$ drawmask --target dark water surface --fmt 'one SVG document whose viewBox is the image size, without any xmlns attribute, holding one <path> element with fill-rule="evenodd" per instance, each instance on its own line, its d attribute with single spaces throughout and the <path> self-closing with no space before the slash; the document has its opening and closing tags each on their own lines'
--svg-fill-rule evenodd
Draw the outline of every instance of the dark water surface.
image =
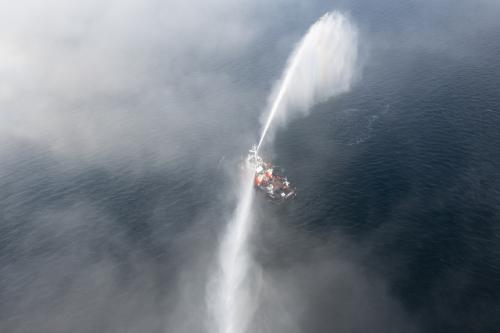
<svg viewBox="0 0 500 333">
<path fill-rule="evenodd" d="M 296 180 L 300 193 L 294 215 L 301 221 L 310 221 L 309 227 L 325 233 L 332 229 L 341 230 L 361 246 L 368 246 L 371 254 L 365 258 L 365 264 L 389 279 L 391 292 L 422 322 L 424 331 L 443 332 L 499 331 L 500 270 L 498 266 L 499 255 L 500 155 L 497 150 L 500 145 L 500 59 L 495 56 L 500 50 L 500 43 L 493 33 L 478 34 L 469 32 L 455 41 L 472 54 L 467 55 L 445 54 L 454 51 L 443 44 L 440 50 L 407 49 L 403 46 L 373 53 L 360 85 L 349 94 L 330 104 L 318 106 L 310 117 L 293 123 L 278 139 L 276 147 L 280 161 L 289 167 L 290 177 Z"/>
<path fill-rule="evenodd" d="M 297 186 L 299 195 L 291 205 L 276 207 L 258 199 L 257 260 L 275 276 L 299 265 L 321 277 L 322 267 L 311 258 L 317 246 L 338 238 L 339 243 L 320 255 L 324 263 L 342 253 L 359 267 L 364 280 L 380 279 L 387 290 L 383 295 L 399 306 L 396 314 L 389 306 L 372 329 L 358 322 L 377 322 L 377 305 L 386 303 L 361 282 L 345 282 L 345 288 L 335 280 L 310 283 L 310 300 L 305 299 L 299 326 L 303 332 L 370 332 L 396 332 L 416 330 L 427 332 L 500 332 L 500 34 L 499 7 L 493 1 L 383 2 L 338 3 L 332 7 L 347 10 L 360 29 L 364 74 L 349 93 L 317 106 L 308 117 L 294 120 L 276 135 L 275 144 L 265 152 L 286 169 L 289 179 Z M 262 50 L 251 50 L 243 58 L 216 65 L 223 73 L 236 73 L 233 85 L 256 85 L 258 93 L 235 109 L 210 118 L 176 136 L 164 145 L 179 145 L 181 152 L 160 165 L 137 145 L 128 155 L 145 162 L 130 169 L 128 160 L 81 163 L 60 157 L 32 142 L 7 141 L 8 150 L 0 162 L 0 331 L 7 332 L 172 332 L 203 331 L 194 323 L 203 304 L 207 268 L 212 260 L 216 242 L 234 206 L 236 161 L 246 150 L 258 128 L 258 118 L 268 90 L 280 72 L 291 45 L 275 44 L 292 23 L 297 36 L 321 13 L 333 6 L 322 2 L 315 9 L 299 15 L 293 11 L 284 20 L 269 25 L 270 33 L 259 42 Z M 307 286 L 307 280 L 287 280 L 294 289 Z M 184 313 L 185 328 L 169 323 Z M 193 316 L 183 312 L 192 308 Z M 182 281 L 190 282 L 185 290 Z"/>
</svg>

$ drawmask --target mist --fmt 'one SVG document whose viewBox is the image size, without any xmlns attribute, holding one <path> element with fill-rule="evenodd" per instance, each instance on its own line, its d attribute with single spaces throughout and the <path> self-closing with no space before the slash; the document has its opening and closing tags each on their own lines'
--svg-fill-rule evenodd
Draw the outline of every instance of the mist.
<svg viewBox="0 0 500 333">
<path fill-rule="evenodd" d="M 243 166 L 244 170 L 237 188 L 237 206 L 221 238 L 216 268 L 207 286 L 207 307 L 214 323 L 214 328 L 209 331 L 227 333 L 246 332 L 250 323 L 254 321 L 254 313 L 261 303 L 260 296 L 262 268 L 255 264 L 250 246 L 255 224 L 253 220 L 254 200 L 253 178 L 255 173 L 255 165 L 248 160 Z M 300 98 L 290 98 L 289 87 L 300 85 L 303 92 L 300 96 L 302 107 L 309 107 L 315 102 L 333 94 L 348 91 L 356 59 L 357 39 L 349 22 L 338 12 L 324 14 L 308 31 L 293 53 L 284 71 L 283 78 L 263 129 L 259 143 L 255 149 L 253 158 L 257 158 L 258 151 L 269 129 L 273 128 L 273 121 L 278 112 L 288 115 L 288 108 L 292 107 L 291 101 L 296 101 Z M 333 70 L 327 68 L 326 64 L 336 64 Z M 253 330 L 261 331 L 264 329 L 254 325 Z M 308 75 L 308 80 L 304 79 L 304 74 Z"/>
<path fill-rule="evenodd" d="M 357 29 L 345 16 L 337 12 L 326 14 L 317 21 L 298 44 L 290 56 L 287 65 L 280 80 L 275 84 L 274 91 L 269 98 L 269 110 L 262 118 L 263 127 L 258 147 L 258 149 L 266 138 L 267 132 L 286 123 L 287 119 L 292 119 L 299 114 L 306 115 L 314 104 L 326 101 L 330 97 L 349 91 L 356 74 L 360 72 L 357 54 L 358 50 L 358 45 Z"/>
<path fill-rule="evenodd" d="M 209 285 L 217 271 L 223 236 L 234 216 L 241 193 L 240 162 L 262 133 L 286 72 L 308 30 L 316 36 L 316 52 L 304 53 L 262 146 L 262 154 L 284 168 L 299 194 L 288 206 L 274 206 L 255 193 L 251 214 L 252 227 L 247 239 L 249 275 L 255 282 L 246 298 L 233 300 L 252 305 L 240 317 L 248 332 L 478 332 L 498 330 L 498 206 L 498 77 L 498 3 L 491 0 L 422 2 L 318 1 L 176 1 L 20 1 L 2 3 L 0 26 L 0 332 L 164 332 L 187 333 L 215 331 L 214 312 L 207 309 Z M 321 25 L 309 29 L 325 12 L 340 11 L 345 15 L 325 18 L 348 38 L 344 40 Z"/>
</svg>

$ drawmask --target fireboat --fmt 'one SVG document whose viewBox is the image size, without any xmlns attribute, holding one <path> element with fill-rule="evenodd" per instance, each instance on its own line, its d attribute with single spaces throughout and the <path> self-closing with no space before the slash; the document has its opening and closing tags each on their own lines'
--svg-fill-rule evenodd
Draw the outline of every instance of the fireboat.
<svg viewBox="0 0 500 333">
<path fill-rule="evenodd" d="M 247 160 L 252 168 L 255 170 L 254 179 L 254 187 L 265 195 L 268 200 L 279 203 L 287 201 L 294 198 L 296 195 L 296 189 L 290 185 L 290 183 L 287 178 L 281 174 L 281 168 L 272 165 L 272 163 L 265 162 L 257 153 L 257 148 L 254 144 L 249 151 Z"/>
</svg>

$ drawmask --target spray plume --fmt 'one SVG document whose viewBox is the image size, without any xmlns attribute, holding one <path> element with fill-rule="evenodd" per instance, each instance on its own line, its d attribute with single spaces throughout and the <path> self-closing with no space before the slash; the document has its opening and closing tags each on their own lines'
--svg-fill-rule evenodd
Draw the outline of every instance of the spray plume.
<svg viewBox="0 0 500 333">
<path fill-rule="evenodd" d="M 305 112 L 315 103 L 325 100 L 332 96 L 349 90 L 353 79 L 357 55 L 357 33 L 355 29 L 345 17 L 337 13 L 328 13 L 316 22 L 297 46 L 288 61 L 288 65 L 270 100 L 273 100 L 257 149 L 261 146 L 277 114 L 281 115 L 279 119 L 283 121 L 287 111 L 287 117 L 297 110 Z M 227 226 L 218 250 L 218 263 L 216 272 L 209 282 L 207 305 L 213 321 L 212 331 L 219 333 L 247 333 L 258 302 L 257 296 L 259 292 L 258 269 L 252 260 L 250 248 L 250 235 L 252 230 L 253 178 L 255 171 L 248 164 L 240 182 L 240 189 L 236 210 Z"/>
<path fill-rule="evenodd" d="M 354 79 L 357 60 L 357 45 L 358 41 L 356 29 L 345 16 L 336 12 L 326 14 L 310 27 L 308 32 L 298 44 L 288 60 L 288 64 L 281 78 L 273 90 L 274 92 L 270 97 L 270 106 L 257 149 L 259 150 L 272 124 L 275 119 L 282 123 L 296 113 L 307 113 L 314 104 L 324 101 L 331 97 L 348 91 Z"/>
<path fill-rule="evenodd" d="M 253 201 L 253 171 L 248 164 L 240 180 L 241 191 L 239 195 L 237 207 L 233 217 L 228 225 L 218 251 L 218 259 L 219 271 L 216 280 L 212 281 L 214 288 L 210 304 L 215 326 L 215 332 L 224 333 L 241 333 L 245 331 L 254 309 L 255 301 L 251 286 L 252 282 L 251 278 L 255 275 L 251 275 L 252 259 L 248 247 L 252 221 L 251 208 Z"/>
</svg>

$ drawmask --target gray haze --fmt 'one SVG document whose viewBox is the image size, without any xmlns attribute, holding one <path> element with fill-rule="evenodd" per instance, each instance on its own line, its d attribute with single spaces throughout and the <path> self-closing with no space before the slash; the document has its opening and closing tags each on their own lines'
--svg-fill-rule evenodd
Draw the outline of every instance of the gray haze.
<svg viewBox="0 0 500 333">
<path fill-rule="evenodd" d="M 368 66 L 391 66 L 369 61 L 378 52 L 399 48 L 474 60 L 475 50 L 463 45 L 461 35 L 472 39 L 476 31 L 489 31 L 498 26 L 498 1 L 427 2 L 408 6 L 416 13 L 379 27 L 370 15 L 381 16 L 396 3 L 390 2 L 379 9 L 370 1 L 289 1 L 211 0 L 200 2 L 175 0 L 159 1 L 48 1 L 22 0 L 13 2 L 2 1 L 0 15 L 0 187 L 0 332 L 206 332 L 205 288 L 220 235 L 234 207 L 236 161 L 256 139 L 260 128 L 259 117 L 266 106 L 267 98 L 286 63 L 287 56 L 309 25 L 325 12 L 336 9 L 348 12 L 358 25 L 362 62 Z M 357 244 L 338 232 L 321 238 L 285 221 L 259 201 L 259 222 L 252 239 L 256 260 L 262 271 L 261 303 L 251 327 L 257 332 L 419 332 L 419 323 L 392 293 L 387 277 L 372 268 L 371 242 Z M 189 193 L 186 204 L 175 193 Z M 463 22 L 474 24 L 475 29 L 467 29 Z M 214 188 L 207 182 L 221 179 Z M 126 196 L 135 198 L 130 206 Z"/>
</svg>

